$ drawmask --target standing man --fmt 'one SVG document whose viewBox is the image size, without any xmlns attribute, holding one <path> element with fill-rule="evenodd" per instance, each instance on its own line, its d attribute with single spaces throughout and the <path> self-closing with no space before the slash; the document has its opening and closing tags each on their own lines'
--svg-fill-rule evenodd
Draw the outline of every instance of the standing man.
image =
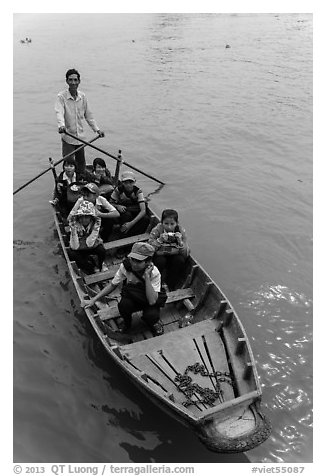
<svg viewBox="0 0 326 476">
<path fill-rule="evenodd" d="M 66 81 L 68 88 L 58 94 L 55 104 L 55 108 L 58 126 L 58 131 L 62 136 L 62 155 L 64 156 L 72 152 L 83 144 L 65 134 L 66 131 L 75 136 L 84 139 L 83 119 L 85 119 L 93 131 L 97 133 L 100 137 L 104 137 L 104 133 L 98 127 L 89 106 L 85 93 L 77 90 L 80 83 L 80 73 L 75 69 L 69 69 L 66 73 Z M 75 154 L 76 168 L 76 172 L 80 173 L 84 173 L 86 164 L 84 150 L 83 148 Z"/>
</svg>

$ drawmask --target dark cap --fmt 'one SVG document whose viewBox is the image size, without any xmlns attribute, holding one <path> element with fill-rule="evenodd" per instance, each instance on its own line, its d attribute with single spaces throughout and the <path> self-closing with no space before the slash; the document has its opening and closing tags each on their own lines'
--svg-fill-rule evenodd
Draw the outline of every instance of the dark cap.
<svg viewBox="0 0 326 476">
<path fill-rule="evenodd" d="M 133 258 L 137 260 L 142 261 L 148 258 L 153 256 L 155 251 L 153 247 L 149 244 L 144 242 L 137 242 L 132 246 L 132 250 L 131 251 L 128 255 L 128 257 Z"/>
</svg>

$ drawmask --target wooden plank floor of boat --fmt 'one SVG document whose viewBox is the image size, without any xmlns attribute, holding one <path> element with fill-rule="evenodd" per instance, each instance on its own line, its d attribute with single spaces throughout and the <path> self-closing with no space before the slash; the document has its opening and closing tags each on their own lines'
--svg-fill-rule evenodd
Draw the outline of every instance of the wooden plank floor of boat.
<svg viewBox="0 0 326 476">
<path fill-rule="evenodd" d="M 130 363 L 140 370 L 145 372 L 150 378 L 157 381 L 167 393 L 172 394 L 176 402 L 181 403 L 186 400 L 185 395 L 178 390 L 177 384 L 174 380 L 177 374 L 183 375 L 187 367 L 197 363 L 202 364 L 207 372 L 211 373 L 215 372 L 230 373 L 223 343 L 220 336 L 215 330 L 217 326 L 217 321 L 209 319 L 182 329 L 154 338 L 125 345 L 120 348 L 122 354 Z M 234 398 L 233 388 L 228 378 L 221 382 L 218 377 L 210 376 L 203 376 L 199 373 L 188 372 L 193 384 L 197 383 L 201 388 L 208 388 L 213 391 L 223 390 L 220 397 L 215 401 L 215 405 Z M 199 403 L 200 397 L 195 393 L 193 400 L 198 402 L 190 407 L 189 411 L 197 415 L 209 407 L 207 404 Z"/>
</svg>

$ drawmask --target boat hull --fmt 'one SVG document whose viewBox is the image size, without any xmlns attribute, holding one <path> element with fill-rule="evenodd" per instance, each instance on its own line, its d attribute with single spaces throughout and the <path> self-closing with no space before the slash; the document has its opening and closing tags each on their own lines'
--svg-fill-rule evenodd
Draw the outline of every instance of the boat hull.
<svg viewBox="0 0 326 476">
<path fill-rule="evenodd" d="M 219 287 L 193 257 L 189 258 L 187 275 L 180 289 L 170 294 L 166 305 L 161 314 L 167 332 L 162 336 L 154 337 L 141 327 L 141 321 L 138 319 L 139 334 L 134 334 L 130 342 L 127 336 L 123 337 L 117 331 L 118 314 L 116 304 L 101 303 L 98 308 L 87 308 L 85 312 L 92 326 L 110 357 L 136 386 L 155 404 L 175 419 L 191 429 L 209 451 L 221 453 L 236 453 L 248 451 L 264 442 L 271 434 L 271 424 L 261 410 L 261 390 L 254 359 L 246 333 L 236 313 Z M 67 240 L 64 236 L 64 227 L 59 214 L 54 208 L 55 223 L 68 268 L 78 296 L 80 300 L 98 293 L 99 276 L 85 277 L 69 258 L 67 244 Z M 193 372 L 191 380 L 197 385 L 196 390 L 190 398 L 177 382 L 178 376 L 197 366 L 201 366 L 204 372 Z M 194 323 L 184 328 L 178 327 L 189 310 L 189 305 L 195 317 Z M 217 400 L 212 403 L 204 400 L 201 395 L 207 393 L 207 387 L 210 392 L 215 391 Z M 128 242 L 121 240 L 107 244 L 108 251 Z M 152 226 L 158 221 L 157 216 L 152 212 Z M 118 264 L 110 261 L 112 272 Z M 145 240 L 145 234 L 138 239 Z M 227 376 L 222 378 L 218 374 Z"/>
</svg>

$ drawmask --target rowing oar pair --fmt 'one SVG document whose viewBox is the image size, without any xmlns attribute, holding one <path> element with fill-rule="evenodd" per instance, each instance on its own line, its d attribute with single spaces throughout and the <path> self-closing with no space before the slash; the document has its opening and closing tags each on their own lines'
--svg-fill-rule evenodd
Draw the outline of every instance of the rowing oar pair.
<svg viewBox="0 0 326 476">
<path fill-rule="evenodd" d="M 13 194 L 14 195 L 27 186 L 46 173 L 51 170 L 56 166 L 69 157 L 73 155 L 80 150 L 88 146 L 120 162 L 121 158 L 115 156 L 93 145 L 92 143 L 97 140 L 100 136 L 98 135 L 94 138 L 88 142 L 81 139 L 65 131 L 65 134 L 83 143 L 82 145 L 56 162 L 48 168 L 24 184 L 14 191 Z M 132 165 L 124 161 L 123 160 L 124 165 L 125 165 L 132 169 L 153 180 L 162 185 L 165 183 L 148 174 L 144 172 Z"/>
<path fill-rule="evenodd" d="M 65 132 L 65 134 L 83 143 L 85 146 L 88 145 L 94 149 L 112 158 L 117 161 L 121 161 L 121 159 L 111 154 L 96 146 L 92 145 L 89 143 L 67 132 Z M 156 182 L 162 185 L 165 183 L 156 178 L 139 169 L 125 161 L 123 161 L 123 164 L 136 171 Z"/>
</svg>

